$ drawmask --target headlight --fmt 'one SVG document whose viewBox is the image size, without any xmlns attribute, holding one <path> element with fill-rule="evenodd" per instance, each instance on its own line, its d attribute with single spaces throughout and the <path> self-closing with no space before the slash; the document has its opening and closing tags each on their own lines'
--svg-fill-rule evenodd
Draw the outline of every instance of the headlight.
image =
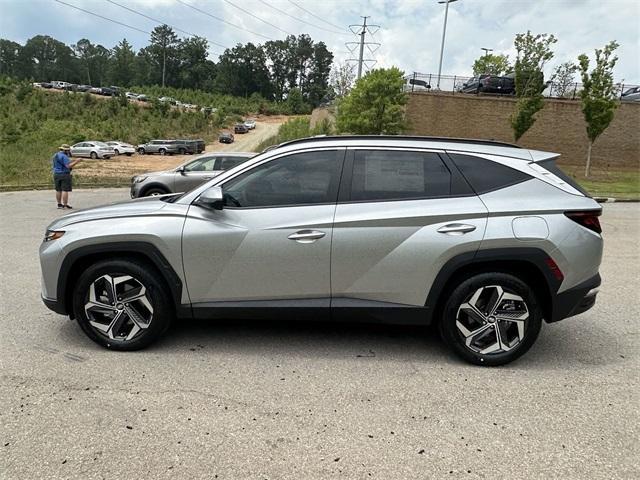
<svg viewBox="0 0 640 480">
<path fill-rule="evenodd" d="M 61 231 L 47 230 L 43 241 L 45 242 L 49 242 L 60 238 L 64 235 L 65 231 Z"/>
<path fill-rule="evenodd" d="M 137 176 L 132 178 L 132 183 L 140 183 L 146 180 L 147 178 L 147 176 Z"/>
</svg>

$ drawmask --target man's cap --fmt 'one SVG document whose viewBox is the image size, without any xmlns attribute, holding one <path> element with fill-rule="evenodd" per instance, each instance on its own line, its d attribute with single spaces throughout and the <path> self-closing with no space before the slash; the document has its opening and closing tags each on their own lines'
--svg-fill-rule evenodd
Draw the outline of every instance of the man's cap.
<svg viewBox="0 0 640 480">
<path fill-rule="evenodd" d="M 63 144 L 58 148 L 61 150 L 70 150 L 71 147 L 67 144 Z"/>
</svg>

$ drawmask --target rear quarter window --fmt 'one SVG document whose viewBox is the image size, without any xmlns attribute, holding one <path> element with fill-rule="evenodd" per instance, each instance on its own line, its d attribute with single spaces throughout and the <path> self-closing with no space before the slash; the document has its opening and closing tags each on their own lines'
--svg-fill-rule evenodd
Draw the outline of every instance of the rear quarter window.
<svg viewBox="0 0 640 480">
<path fill-rule="evenodd" d="M 450 153 L 449 156 L 477 194 L 483 194 L 520 183 L 529 180 L 533 177 L 517 170 L 493 161 L 471 155 L 459 154 L 454 154 Z"/>
</svg>

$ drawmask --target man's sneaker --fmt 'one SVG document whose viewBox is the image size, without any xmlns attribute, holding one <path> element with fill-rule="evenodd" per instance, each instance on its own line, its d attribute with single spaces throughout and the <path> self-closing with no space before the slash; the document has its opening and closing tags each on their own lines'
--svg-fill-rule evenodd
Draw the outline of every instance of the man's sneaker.
<svg viewBox="0 0 640 480">
<path fill-rule="evenodd" d="M 72 206 L 68 205 L 64 205 L 63 208 L 68 209 L 72 209 Z"/>
<path fill-rule="evenodd" d="M 65 208 L 63 204 L 58 203 L 57 206 L 58 209 L 62 209 Z"/>
</svg>

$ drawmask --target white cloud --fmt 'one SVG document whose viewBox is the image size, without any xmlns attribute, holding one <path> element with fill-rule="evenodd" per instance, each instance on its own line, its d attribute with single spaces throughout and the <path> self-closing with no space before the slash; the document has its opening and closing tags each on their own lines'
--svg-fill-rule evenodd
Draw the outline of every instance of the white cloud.
<svg viewBox="0 0 640 480">
<path fill-rule="evenodd" d="M 620 43 L 618 64 L 615 69 L 616 80 L 640 84 L 640 5 L 637 0 L 460 0 L 450 5 L 443 68 L 443 74 L 468 75 L 474 59 L 481 55 L 480 47 L 494 48 L 494 52 L 514 55 L 512 44 L 515 34 L 530 30 L 535 33 L 553 33 L 558 39 L 554 58 L 549 65 L 549 72 L 558 63 L 575 59 L 581 53 L 593 54 L 593 50 L 615 39 Z M 383 27 L 370 39 L 383 45 L 373 56 L 380 66 L 396 65 L 408 72 L 436 73 L 438 65 L 444 9 L 436 0 L 293 0 L 332 24 L 346 26 L 361 22 L 360 14 L 370 16 L 369 22 Z M 36 34 L 48 34 L 68 43 L 73 43 L 84 37 L 111 47 L 125 36 L 138 48 L 147 44 L 148 36 L 71 9 L 50 0 L 3 0 L 0 21 L 0 36 L 22 42 Z M 231 47 L 240 42 L 262 43 L 264 39 L 212 19 L 172 0 L 116 0 L 121 3 L 157 19 Z M 344 42 L 359 40 L 354 36 L 341 36 L 310 26 L 284 15 L 256 0 L 229 0 L 234 4 L 293 34 L 309 33 L 313 39 L 324 41 L 335 54 L 336 60 L 349 58 Z M 286 35 L 221 0 L 184 0 L 210 13 L 270 38 L 282 38 Z M 155 26 L 153 22 L 101 0 L 64 0 L 67 2 L 148 31 Z M 330 26 L 300 10 L 287 0 L 264 0 L 293 16 L 330 30 Z M 213 46 L 212 53 L 220 52 L 221 48 Z"/>
</svg>

